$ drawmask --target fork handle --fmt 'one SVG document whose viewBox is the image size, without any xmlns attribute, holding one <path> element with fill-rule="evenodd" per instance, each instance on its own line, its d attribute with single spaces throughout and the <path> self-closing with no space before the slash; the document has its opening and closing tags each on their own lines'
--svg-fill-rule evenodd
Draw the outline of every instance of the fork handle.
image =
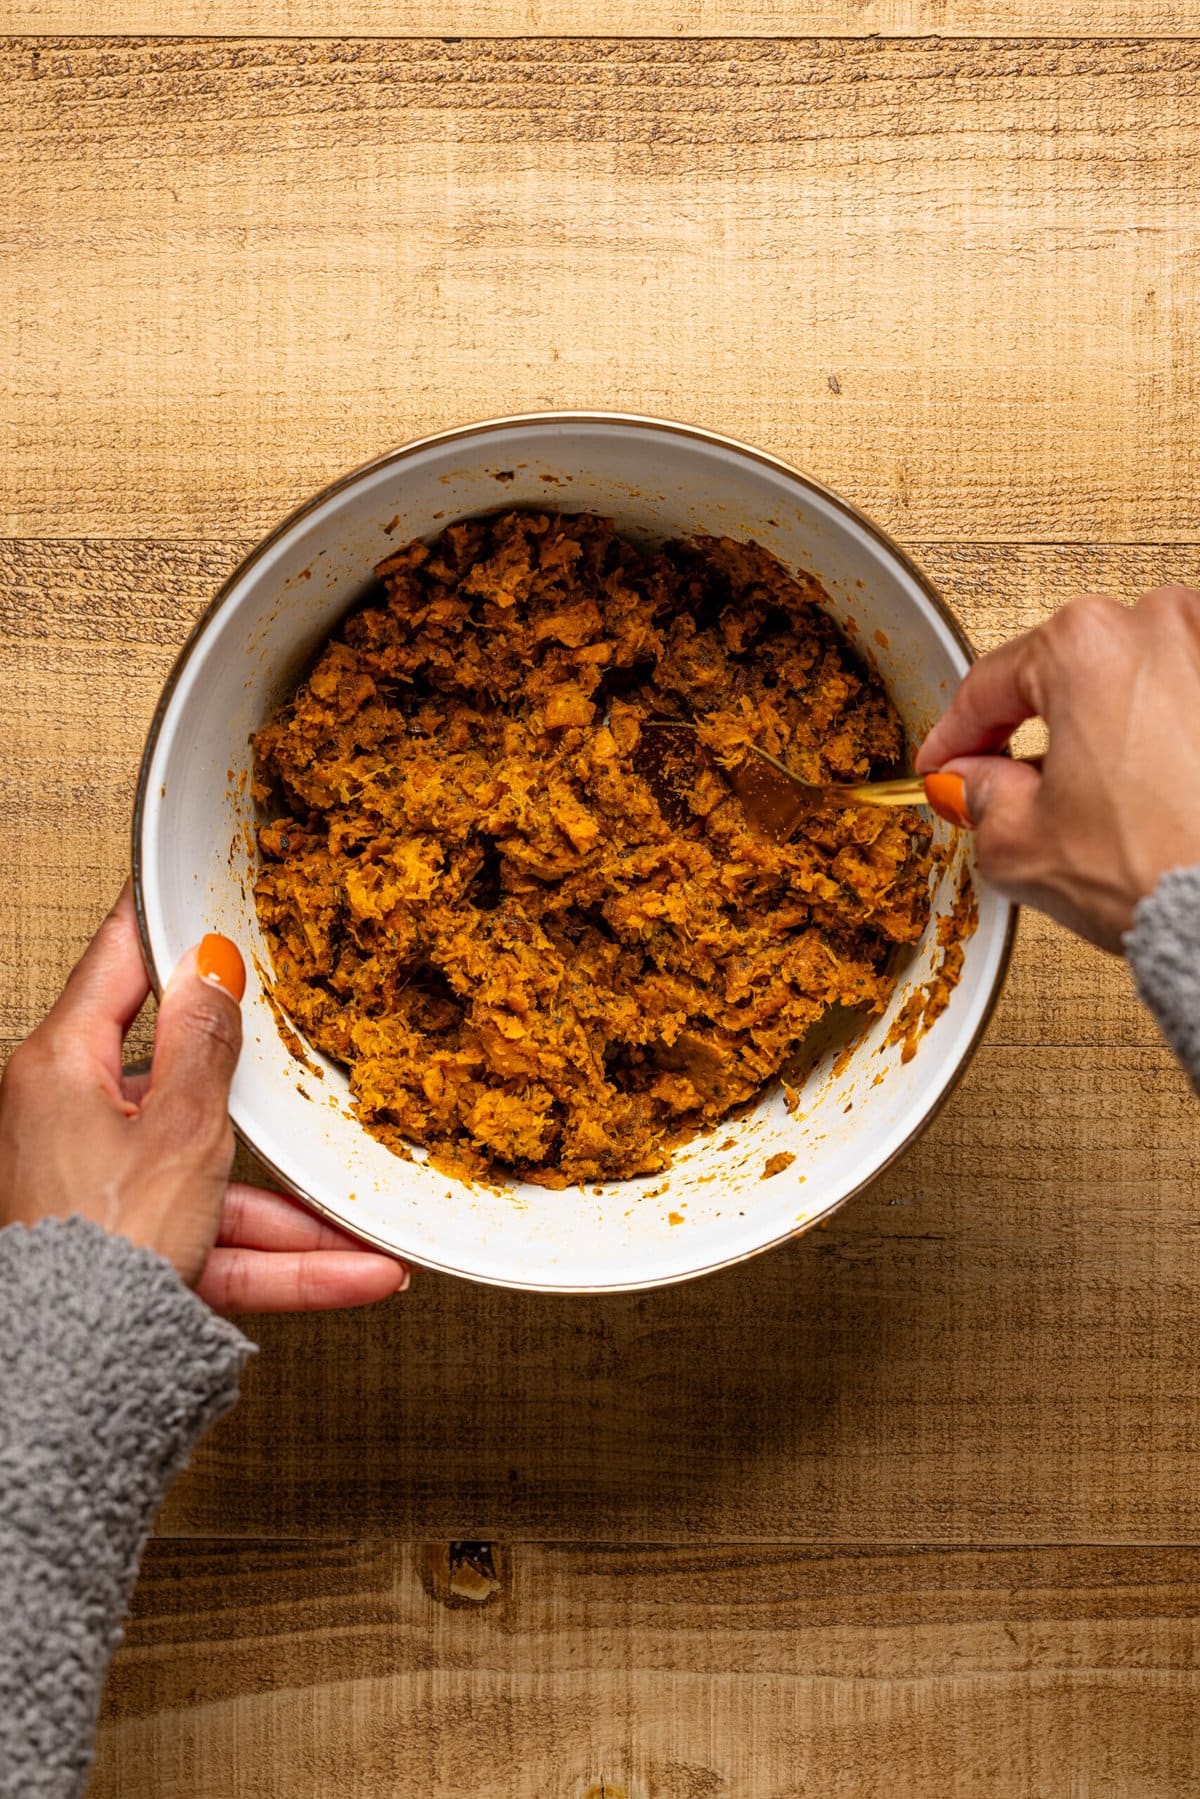
<svg viewBox="0 0 1200 1799">
<path fill-rule="evenodd" d="M 913 776 L 882 782 L 869 782 L 825 788 L 824 792 L 851 803 L 898 807 L 926 804 L 937 814 L 959 828 L 974 828 L 966 804 L 965 783 L 960 775 L 936 772 L 925 777 Z"/>
<path fill-rule="evenodd" d="M 916 775 L 892 780 L 848 784 L 831 783 L 822 787 L 821 794 L 850 804 L 900 807 L 929 804 L 924 780 Z"/>
</svg>

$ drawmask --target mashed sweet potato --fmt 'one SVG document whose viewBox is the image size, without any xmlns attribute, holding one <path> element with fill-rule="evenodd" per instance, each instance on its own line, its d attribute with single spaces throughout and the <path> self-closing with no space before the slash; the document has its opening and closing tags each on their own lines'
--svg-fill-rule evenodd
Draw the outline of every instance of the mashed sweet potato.
<svg viewBox="0 0 1200 1799">
<path fill-rule="evenodd" d="M 452 526 L 434 544 L 410 543 L 379 565 L 380 591 L 344 621 L 297 692 L 256 738 L 256 796 L 274 815 L 261 825 L 257 907 L 273 956 L 278 1004 L 318 1050 L 345 1066 L 363 1125 L 395 1149 L 424 1144 L 441 1165 L 478 1176 L 498 1166 L 544 1184 L 622 1177 L 665 1167 L 673 1144 L 753 1097 L 784 1065 L 812 1025 L 837 1004 L 879 1012 L 892 990 L 891 949 L 919 938 L 929 914 L 930 833 L 918 811 L 817 810 L 786 846 L 754 832 L 717 762 L 751 739 L 813 781 L 888 773 L 904 758 L 903 730 L 884 690 L 821 610 L 818 582 L 790 576 L 761 546 L 708 537 L 641 552 L 600 518 L 516 511 Z M 702 721 L 682 798 L 670 804 L 636 755 L 645 720 L 670 714 Z"/>
</svg>

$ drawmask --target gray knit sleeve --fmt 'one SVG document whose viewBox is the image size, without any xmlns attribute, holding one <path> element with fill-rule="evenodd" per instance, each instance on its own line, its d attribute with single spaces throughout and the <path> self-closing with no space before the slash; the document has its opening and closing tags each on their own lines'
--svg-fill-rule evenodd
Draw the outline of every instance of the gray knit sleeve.
<svg viewBox="0 0 1200 1799">
<path fill-rule="evenodd" d="M 200 1433 L 236 1400 L 239 1370 L 253 1346 L 187 1289 L 166 1260 L 79 1218 L 0 1229 L 0 1795 L 12 1799 L 74 1799 L 86 1786 L 99 1697 L 147 1533 L 160 1502 Z"/>
<path fill-rule="evenodd" d="M 1200 866 L 1169 871 L 1136 909 L 1133 928 L 1125 935 L 1124 946 L 1140 995 L 1156 1019 L 1170 1046 L 1200 1093 Z"/>
</svg>

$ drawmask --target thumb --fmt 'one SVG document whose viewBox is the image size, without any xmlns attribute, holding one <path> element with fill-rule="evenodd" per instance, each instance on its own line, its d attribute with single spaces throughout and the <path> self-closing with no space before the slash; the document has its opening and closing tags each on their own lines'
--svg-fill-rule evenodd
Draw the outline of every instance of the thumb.
<svg viewBox="0 0 1200 1799">
<path fill-rule="evenodd" d="M 980 867 L 986 877 L 1002 888 L 1018 886 L 1025 877 L 1038 845 L 1036 806 L 1042 783 L 1041 770 L 1034 764 L 1002 756 L 975 756 L 953 759 L 928 780 L 939 782 L 958 781 L 962 816 L 954 821 L 974 828 Z"/>
<path fill-rule="evenodd" d="M 160 1001 L 148 1092 L 140 1110 L 170 1152 L 191 1151 L 203 1162 L 207 1153 L 229 1145 L 228 1096 L 242 1041 L 240 1002 L 246 984 L 243 960 L 235 945 L 222 935 L 209 934 L 182 958 L 170 978 Z"/>
</svg>

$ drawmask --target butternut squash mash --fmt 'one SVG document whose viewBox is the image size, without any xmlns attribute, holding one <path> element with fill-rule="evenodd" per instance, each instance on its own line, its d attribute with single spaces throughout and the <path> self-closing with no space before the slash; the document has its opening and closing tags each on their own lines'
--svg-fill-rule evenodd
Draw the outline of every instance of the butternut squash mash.
<svg viewBox="0 0 1200 1799">
<path fill-rule="evenodd" d="M 343 622 L 296 693 L 256 738 L 255 796 L 277 813 L 259 828 L 258 912 L 274 958 L 276 1001 L 314 1046 L 346 1067 L 364 1126 L 399 1153 L 424 1144 L 441 1166 L 472 1176 L 502 1168 L 549 1187 L 661 1170 L 679 1141 L 748 1101 L 779 1072 L 811 1026 L 836 1004 L 880 1012 L 892 990 L 891 950 L 919 938 L 929 913 L 930 832 L 919 811 L 818 810 L 786 846 L 753 832 L 717 765 L 752 739 L 813 781 L 887 774 L 904 758 L 903 728 L 885 692 L 818 606 L 823 591 L 812 576 L 793 578 L 759 545 L 709 537 L 640 551 L 599 517 L 516 512 L 454 525 L 431 545 L 412 541 L 378 566 L 381 590 Z M 656 792 L 635 756 L 645 720 L 673 714 L 699 720 L 694 762 L 676 805 Z"/>
</svg>

